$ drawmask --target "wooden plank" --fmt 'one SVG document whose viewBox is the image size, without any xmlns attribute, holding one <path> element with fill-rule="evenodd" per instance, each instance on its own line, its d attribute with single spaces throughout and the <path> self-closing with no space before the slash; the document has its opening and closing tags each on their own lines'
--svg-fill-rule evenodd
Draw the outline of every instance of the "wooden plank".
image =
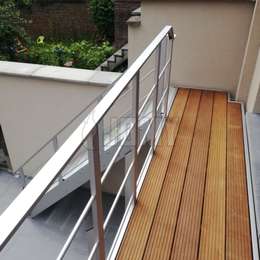
<svg viewBox="0 0 260 260">
<path fill-rule="evenodd" d="M 248 206 L 246 179 L 243 139 L 242 117 L 240 104 L 229 103 L 228 106 L 227 141 L 227 203 L 226 211 L 227 209 L 226 220 L 226 260 L 248 260 L 252 259 L 250 228 Z"/>
<path fill-rule="evenodd" d="M 214 93 L 214 99 L 213 112 L 210 143 L 207 172 L 207 176 L 202 221 L 200 246 L 199 253 L 199 260 L 220 260 L 225 259 L 225 221 L 226 177 L 226 126 L 227 98 L 225 93 Z"/>
<path fill-rule="evenodd" d="M 126 233 L 118 253 L 117 259 L 127 260 L 128 259 L 133 260 L 131 259 L 137 260 L 142 258 L 145 249 L 146 243 L 150 230 L 163 183 L 174 143 L 179 127 L 189 94 L 189 90 L 179 89 L 172 108 L 156 150 L 156 152 L 150 166 L 142 188 L 139 195 L 135 209 L 129 223 Z"/>
<path fill-rule="evenodd" d="M 167 171 L 162 191 L 149 237 L 143 259 L 169 259 L 174 233 L 181 197 L 190 151 L 197 115 L 201 95 L 201 91 L 197 90 L 191 90 L 184 114 L 172 153 L 170 162 Z"/>
<path fill-rule="evenodd" d="M 207 167 L 207 163 L 210 135 L 212 114 L 213 102 L 213 92 L 203 92 L 200 105 L 191 151 L 182 198 L 174 239 L 171 255 L 171 260 L 181 260 L 179 259 L 192 260 L 197 259 L 199 244 L 202 211 L 203 205 L 204 191 Z"/>
</svg>

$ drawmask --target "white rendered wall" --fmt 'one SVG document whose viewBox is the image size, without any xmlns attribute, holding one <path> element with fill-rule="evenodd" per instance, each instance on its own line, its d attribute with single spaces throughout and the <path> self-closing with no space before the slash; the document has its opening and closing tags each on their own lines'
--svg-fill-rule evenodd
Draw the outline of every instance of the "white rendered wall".
<svg viewBox="0 0 260 260">
<path fill-rule="evenodd" d="M 27 159 L 69 122 L 75 116 L 89 104 L 119 77 L 121 74 L 63 68 L 47 66 L 5 62 L 0 62 L 0 123 L 2 127 L 5 140 L 8 150 L 13 170 L 17 170 Z M 63 142 L 79 123 L 80 123 L 78 119 L 62 136 Z"/>
<path fill-rule="evenodd" d="M 174 61 L 172 69 L 172 82 L 180 85 L 228 91 L 235 95 L 249 31 L 254 6 L 254 2 L 246 1 L 242 2 L 236 1 L 229 2 L 221 1 L 157 1 L 143 0 L 142 5 L 141 24 L 138 26 L 129 26 L 129 50 L 130 64 L 139 55 L 141 51 L 162 28 L 168 24 L 174 26 L 177 36 L 174 46 Z"/>
</svg>

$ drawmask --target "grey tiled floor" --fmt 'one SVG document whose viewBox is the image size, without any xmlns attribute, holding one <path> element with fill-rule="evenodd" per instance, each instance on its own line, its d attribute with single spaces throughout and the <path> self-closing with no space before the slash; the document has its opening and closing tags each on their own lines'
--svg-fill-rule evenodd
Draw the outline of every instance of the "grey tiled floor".
<svg viewBox="0 0 260 260">
<path fill-rule="evenodd" d="M 256 212 L 258 231 L 260 230 L 260 114 L 257 114 L 247 113 L 246 117 L 248 133 L 249 145 L 251 168 L 253 183 L 253 187 L 255 196 Z"/>
</svg>

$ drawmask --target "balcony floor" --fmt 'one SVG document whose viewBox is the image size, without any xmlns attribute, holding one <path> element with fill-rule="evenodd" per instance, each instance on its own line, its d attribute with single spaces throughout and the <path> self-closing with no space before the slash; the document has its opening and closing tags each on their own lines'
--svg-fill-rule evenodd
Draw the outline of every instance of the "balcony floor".
<svg viewBox="0 0 260 260">
<path fill-rule="evenodd" d="M 242 117 L 240 105 L 235 103 L 229 103 L 225 93 L 195 90 L 180 89 L 178 92 L 143 185 L 139 195 L 138 200 L 116 259 L 150 259 L 162 260 L 199 259 L 207 260 L 222 259 L 228 259 L 243 260 L 252 259 L 252 254 L 248 206 L 243 140 Z"/>
</svg>

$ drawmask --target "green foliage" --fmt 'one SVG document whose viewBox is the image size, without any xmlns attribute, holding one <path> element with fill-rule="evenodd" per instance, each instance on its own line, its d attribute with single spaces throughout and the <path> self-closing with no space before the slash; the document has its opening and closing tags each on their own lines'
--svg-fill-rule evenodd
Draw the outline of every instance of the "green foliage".
<svg viewBox="0 0 260 260">
<path fill-rule="evenodd" d="M 111 56 L 113 52 L 113 48 L 108 42 L 104 42 L 100 45 L 96 45 L 90 42 L 84 40 L 79 42 L 63 43 L 47 43 L 38 41 L 31 46 L 27 52 L 21 53 L 18 56 L 18 61 L 23 62 L 35 63 L 40 64 L 60 66 L 64 66 L 65 63 L 69 64 L 71 67 L 87 69 L 94 69 L 100 65 L 107 57 Z"/>
<path fill-rule="evenodd" d="M 16 51 L 22 45 L 28 42 L 28 38 L 23 27 L 24 20 L 20 17 L 20 13 L 17 8 L 16 3 L 12 0 L 0 0 L 0 55 L 6 57 L 11 60 L 13 60 L 15 56 Z"/>
<path fill-rule="evenodd" d="M 15 0 L 17 7 L 21 9 L 24 8 L 31 8 L 32 4 L 33 4 L 33 0 Z"/>
<path fill-rule="evenodd" d="M 8 55 L 5 55 L 0 53 L 0 61 L 8 61 L 9 59 Z"/>
<path fill-rule="evenodd" d="M 101 37 L 111 41 L 113 40 L 114 32 L 114 5 L 113 0 L 90 0 L 90 7 L 92 18 L 96 26 Z"/>
<path fill-rule="evenodd" d="M 24 21 L 20 16 L 18 8 L 31 5 L 32 0 L 0 0 L 0 60 L 4 60 L 24 62 L 40 64 L 62 66 L 69 66 L 77 68 L 94 69 L 100 65 L 103 61 L 113 53 L 113 47 L 106 41 L 98 45 L 86 40 L 71 42 L 45 42 L 44 36 L 39 36 L 36 42 L 32 42 L 27 36 L 23 27 Z M 97 11 L 95 15 L 99 14 L 102 19 L 96 19 L 99 28 L 106 39 L 111 34 L 111 28 L 113 31 L 113 19 L 112 13 L 113 7 L 112 0 L 96 0 Z"/>
</svg>

